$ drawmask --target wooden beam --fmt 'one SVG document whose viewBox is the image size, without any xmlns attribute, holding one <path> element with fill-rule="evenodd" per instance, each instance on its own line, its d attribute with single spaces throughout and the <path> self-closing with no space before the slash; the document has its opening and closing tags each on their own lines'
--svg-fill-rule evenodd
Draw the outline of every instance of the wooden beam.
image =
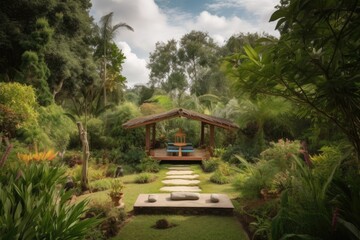
<svg viewBox="0 0 360 240">
<path fill-rule="evenodd" d="M 155 147 L 156 139 L 156 123 L 152 124 L 152 147 Z"/>
<path fill-rule="evenodd" d="M 150 126 L 152 125 L 146 125 L 146 129 L 145 144 L 145 149 L 148 154 L 149 154 L 150 150 Z"/>
<path fill-rule="evenodd" d="M 204 143 L 204 133 L 205 123 L 203 122 L 201 122 L 201 131 L 200 142 L 200 146 L 204 145 L 205 141 Z"/>
<path fill-rule="evenodd" d="M 213 151 L 215 147 L 215 130 L 214 125 L 210 125 L 210 140 L 209 138 L 210 152 L 211 156 L 213 156 Z"/>
</svg>

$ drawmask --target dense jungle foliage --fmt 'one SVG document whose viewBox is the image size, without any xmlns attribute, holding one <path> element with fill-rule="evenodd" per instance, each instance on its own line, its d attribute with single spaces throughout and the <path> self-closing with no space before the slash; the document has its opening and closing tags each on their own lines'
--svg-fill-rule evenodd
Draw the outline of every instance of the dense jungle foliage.
<svg viewBox="0 0 360 240">
<path fill-rule="evenodd" d="M 113 166 L 122 164 L 127 172 L 156 170 L 158 166 L 149 160 L 144 151 L 144 129 L 125 130 L 122 125 L 127 120 L 180 107 L 231 120 L 240 127 L 235 133 L 217 129 L 215 157 L 202 164 L 205 171 L 214 172 L 211 181 L 221 184 L 231 182 L 238 191 L 240 199 L 250 202 L 265 198 L 265 202 L 258 208 L 244 208 L 244 213 L 254 218 L 251 224 L 254 239 L 360 239 L 360 30 L 359 1 L 320 1 L 282 0 L 269 20 L 276 21 L 280 37 L 276 38 L 265 33 L 235 33 L 220 47 L 208 33 L 194 30 L 175 40 L 157 43 L 154 51 L 150 53 L 148 65 L 150 72 L 148 83 L 127 88 L 126 79 L 121 73 L 126 56 L 115 43 L 115 33 L 122 28 L 131 31 L 132 27 L 124 23 L 112 24 L 112 12 L 104 16 L 96 24 L 89 14 L 90 0 L 39 0 L 35 1 L 3 0 L 0 4 L 0 168 L 0 239 L 55 239 L 59 236 L 77 239 L 85 234 L 87 228 L 96 225 L 96 220 L 77 221 L 78 217 L 85 212 L 85 202 L 72 206 L 65 205 L 70 196 L 63 191 L 58 192 L 55 186 L 64 184 L 64 165 L 73 166 L 80 162 L 82 145 L 75 122 L 81 122 L 85 128 L 90 151 L 90 163 Z M 187 140 L 199 147 L 201 123 L 180 118 L 157 123 L 156 146 L 160 146 L 173 138 L 179 127 L 187 134 Z M 42 151 L 46 153 L 50 148 L 58 152 L 58 157 L 50 163 L 41 160 L 25 164 L 17 154 L 37 154 Z M 59 222 L 57 229 L 48 229 L 47 221 Z M 31 230 L 29 219 L 35 219 L 37 232 Z M 57 209 L 54 201 L 61 201 Z"/>
</svg>

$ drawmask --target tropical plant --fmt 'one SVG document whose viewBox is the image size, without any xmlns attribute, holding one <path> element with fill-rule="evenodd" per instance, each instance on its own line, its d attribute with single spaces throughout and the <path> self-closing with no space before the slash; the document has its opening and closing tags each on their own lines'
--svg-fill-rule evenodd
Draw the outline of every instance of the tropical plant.
<svg viewBox="0 0 360 240">
<path fill-rule="evenodd" d="M 54 151 L 54 150 L 51 149 L 47 151 L 37 152 L 33 153 L 25 154 L 18 153 L 17 155 L 19 159 L 27 163 L 28 163 L 31 161 L 39 162 L 40 161 L 50 161 L 54 159 L 58 154 L 59 153 Z"/>
<path fill-rule="evenodd" d="M 124 27 L 129 30 L 133 31 L 132 27 L 125 23 L 119 23 L 112 26 L 113 11 L 108 14 L 103 16 L 100 21 L 101 24 L 100 29 L 100 35 L 99 44 L 96 50 L 95 55 L 103 58 L 103 66 L 101 69 L 103 85 L 104 106 L 107 106 L 107 90 L 108 70 L 108 61 L 109 61 L 108 57 L 111 47 L 117 47 L 111 43 L 113 43 L 116 32 L 118 29 Z M 122 62 L 123 58 L 120 62 L 120 65 Z M 110 70 L 110 74 L 112 73 Z"/>
<path fill-rule="evenodd" d="M 359 5 L 358 1 L 318 1 L 304 2 L 300 0 L 282 1 L 276 12 L 271 16 L 270 21 L 277 21 L 277 28 L 281 34 L 279 40 L 269 39 L 263 40 L 264 44 L 254 48 L 247 45 L 244 49 L 247 55 L 230 57 L 227 71 L 233 80 L 238 91 L 245 91 L 251 94 L 262 94 L 283 97 L 303 107 L 311 118 L 323 118 L 331 121 L 335 125 L 333 132 L 338 131 L 342 132 L 352 144 L 357 154 L 358 161 L 360 161 L 360 119 L 358 118 L 360 110 L 360 100 L 358 79 L 359 65 L 359 59 L 354 51 L 358 46 L 358 35 L 360 23 L 358 9 Z"/>
<path fill-rule="evenodd" d="M 22 127 L 27 126 L 37 125 L 37 121 L 38 113 L 36 110 L 37 104 L 36 100 L 36 96 L 33 88 L 29 86 L 23 85 L 19 83 L 10 83 L 0 82 L 0 103 L 1 109 L 5 110 L 0 112 L 0 118 L 1 132 L 7 135 L 13 136 L 16 130 Z M 14 123 L 10 124 L 12 120 Z"/>
<path fill-rule="evenodd" d="M 202 167 L 205 172 L 213 172 L 217 169 L 221 162 L 220 158 L 217 158 L 213 157 L 207 160 L 203 160 L 202 163 Z"/>
<path fill-rule="evenodd" d="M 123 194 L 123 190 L 125 186 L 121 180 L 119 179 L 114 179 L 111 183 L 111 187 L 109 195 L 111 197 L 118 197 L 122 195 Z"/>
<path fill-rule="evenodd" d="M 136 182 L 134 183 L 140 183 L 140 184 L 153 182 L 154 181 L 156 180 L 156 176 L 152 174 L 145 172 L 146 173 L 141 173 L 136 176 L 134 181 Z"/>
<path fill-rule="evenodd" d="M 89 229 L 100 223 L 95 218 L 91 219 L 81 220 L 81 216 L 85 213 L 87 202 L 83 201 L 76 204 L 70 204 L 71 191 L 65 193 L 64 189 L 59 189 L 58 185 L 64 183 L 64 168 L 52 167 L 46 164 L 33 164 L 17 169 L 8 169 L 8 171 L 1 171 L 0 186 L 0 220 L 1 224 L 0 233 L 1 239 L 78 239 L 83 237 Z"/>
<path fill-rule="evenodd" d="M 156 173 L 160 171 L 160 165 L 159 161 L 151 157 L 144 157 L 144 158 L 140 160 L 140 163 L 137 168 L 143 172 L 154 173 Z"/>
</svg>

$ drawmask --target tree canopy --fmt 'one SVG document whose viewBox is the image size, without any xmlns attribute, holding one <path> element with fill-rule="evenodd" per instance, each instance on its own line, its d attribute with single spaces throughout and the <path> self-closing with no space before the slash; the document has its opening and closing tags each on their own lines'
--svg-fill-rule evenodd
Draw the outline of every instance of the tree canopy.
<svg viewBox="0 0 360 240">
<path fill-rule="evenodd" d="M 230 58 L 228 62 L 233 62 L 228 69 L 229 76 L 233 77 L 236 88 L 240 91 L 246 91 L 252 94 L 263 94 L 284 97 L 306 107 L 308 114 L 316 113 L 322 117 L 331 120 L 348 138 L 360 155 L 360 98 L 359 53 L 359 36 L 360 20 L 358 10 L 360 4 L 356 1 L 303 1 L 293 0 L 283 2 L 273 14 L 270 20 L 277 21 L 277 28 L 281 34 L 280 39 L 262 39 L 262 44 L 255 48 L 249 46 L 245 47 L 246 54 L 240 57 L 234 56 Z M 240 64 L 234 65 L 235 60 Z"/>
</svg>

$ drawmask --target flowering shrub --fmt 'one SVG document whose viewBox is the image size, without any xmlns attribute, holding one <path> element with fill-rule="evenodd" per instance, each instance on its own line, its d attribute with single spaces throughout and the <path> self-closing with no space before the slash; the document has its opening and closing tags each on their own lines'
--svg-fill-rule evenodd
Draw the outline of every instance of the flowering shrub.
<svg viewBox="0 0 360 240">
<path fill-rule="evenodd" d="M 53 152 L 55 151 L 51 149 L 47 151 L 37 152 L 36 150 L 36 153 L 23 154 L 19 153 L 17 155 L 18 159 L 19 159 L 25 162 L 25 163 L 29 163 L 31 161 L 39 162 L 42 161 L 50 161 L 54 159 L 58 154 L 58 152 Z"/>
</svg>

